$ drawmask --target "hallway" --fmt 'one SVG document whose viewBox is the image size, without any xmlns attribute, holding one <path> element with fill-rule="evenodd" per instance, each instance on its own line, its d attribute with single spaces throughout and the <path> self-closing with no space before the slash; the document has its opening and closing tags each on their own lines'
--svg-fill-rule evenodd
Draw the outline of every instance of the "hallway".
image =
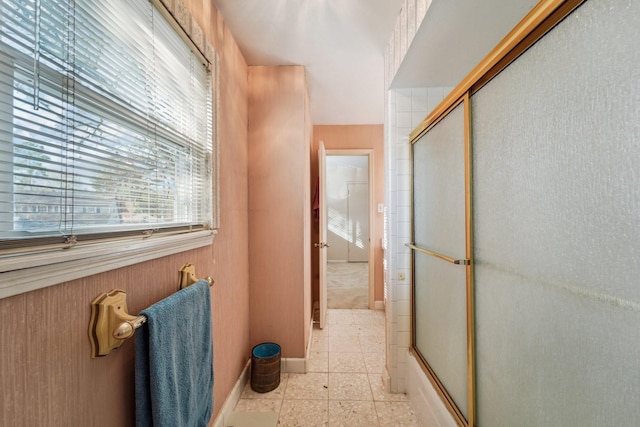
<svg viewBox="0 0 640 427">
<path fill-rule="evenodd" d="M 330 309 L 369 309 L 369 274 L 368 269 L 369 267 L 367 262 L 327 262 L 327 307 Z"/>
<path fill-rule="evenodd" d="M 329 309 L 327 315 L 327 327 L 323 330 L 314 327 L 308 374 L 282 374 L 280 386 L 271 392 L 262 394 L 253 392 L 248 382 L 235 408 L 235 412 L 274 412 L 278 414 L 278 426 L 350 426 L 378 426 L 383 427 L 418 426 L 412 406 L 406 395 L 386 393 L 382 380 L 385 360 L 385 350 L 384 311 Z"/>
</svg>

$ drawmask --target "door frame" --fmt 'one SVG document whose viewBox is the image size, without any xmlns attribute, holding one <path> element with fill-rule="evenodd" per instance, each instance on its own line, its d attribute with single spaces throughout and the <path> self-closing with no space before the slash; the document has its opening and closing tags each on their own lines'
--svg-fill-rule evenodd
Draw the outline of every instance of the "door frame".
<svg viewBox="0 0 640 427">
<path fill-rule="evenodd" d="M 368 267 L 368 301 L 369 309 L 375 309 L 375 279 L 374 275 L 375 271 L 375 252 L 373 243 L 374 241 L 375 219 L 375 202 L 374 197 L 375 193 L 374 170 L 374 149 L 326 149 L 325 152 L 326 157 L 333 156 L 368 156 L 368 180 L 369 200 L 368 204 L 369 220 L 369 234 L 368 238 L 369 242 Z M 325 163 L 325 175 L 326 173 L 326 161 Z M 320 286 L 324 286 L 321 282 Z"/>
</svg>

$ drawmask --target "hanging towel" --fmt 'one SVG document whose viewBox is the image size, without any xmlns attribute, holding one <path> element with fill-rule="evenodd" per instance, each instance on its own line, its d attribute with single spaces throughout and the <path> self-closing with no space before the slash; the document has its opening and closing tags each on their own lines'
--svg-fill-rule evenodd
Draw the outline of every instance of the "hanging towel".
<svg viewBox="0 0 640 427">
<path fill-rule="evenodd" d="M 147 316 L 147 322 L 136 331 L 135 376 L 136 408 L 136 427 L 206 427 L 212 414 L 213 402 L 213 350 L 211 328 L 211 308 L 209 282 L 202 280 L 186 288 L 153 305 L 140 314 Z"/>
</svg>

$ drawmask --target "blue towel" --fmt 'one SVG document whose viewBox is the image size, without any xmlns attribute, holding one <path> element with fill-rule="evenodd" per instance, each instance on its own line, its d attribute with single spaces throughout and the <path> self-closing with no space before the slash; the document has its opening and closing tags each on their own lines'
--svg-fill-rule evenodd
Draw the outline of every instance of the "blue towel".
<svg viewBox="0 0 640 427">
<path fill-rule="evenodd" d="M 209 283 L 202 280 L 153 305 L 141 313 L 147 317 L 147 322 L 136 331 L 135 378 L 136 404 L 136 427 L 206 427 L 212 414 L 213 402 L 213 350 L 211 330 L 211 308 Z"/>
</svg>

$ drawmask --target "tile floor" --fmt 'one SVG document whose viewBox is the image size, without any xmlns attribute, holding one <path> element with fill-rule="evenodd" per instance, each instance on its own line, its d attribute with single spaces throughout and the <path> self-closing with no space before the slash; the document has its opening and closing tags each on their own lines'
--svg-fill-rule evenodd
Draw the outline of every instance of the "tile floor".
<svg viewBox="0 0 640 427">
<path fill-rule="evenodd" d="M 367 262 L 327 262 L 327 307 L 335 309 L 367 309 L 369 306 L 369 271 Z"/>
<path fill-rule="evenodd" d="M 314 327 L 309 367 L 307 374 L 282 373 L 279 388 L 267 393 L 255 393 L 247 384 L 235 408 L 235 412 L 265 412 L 272 411 L 278 413 L 278 427 L 345 426 L 377 426 L 382 427 L 419 426 L 413 408 L 405 394 L 389 394 L 383 385 L 382 376 L 385 361 L 384 312 L 371 310 L 329 309 L 327 316 L 327 326 L 322 330 Z"/>
</svg>

